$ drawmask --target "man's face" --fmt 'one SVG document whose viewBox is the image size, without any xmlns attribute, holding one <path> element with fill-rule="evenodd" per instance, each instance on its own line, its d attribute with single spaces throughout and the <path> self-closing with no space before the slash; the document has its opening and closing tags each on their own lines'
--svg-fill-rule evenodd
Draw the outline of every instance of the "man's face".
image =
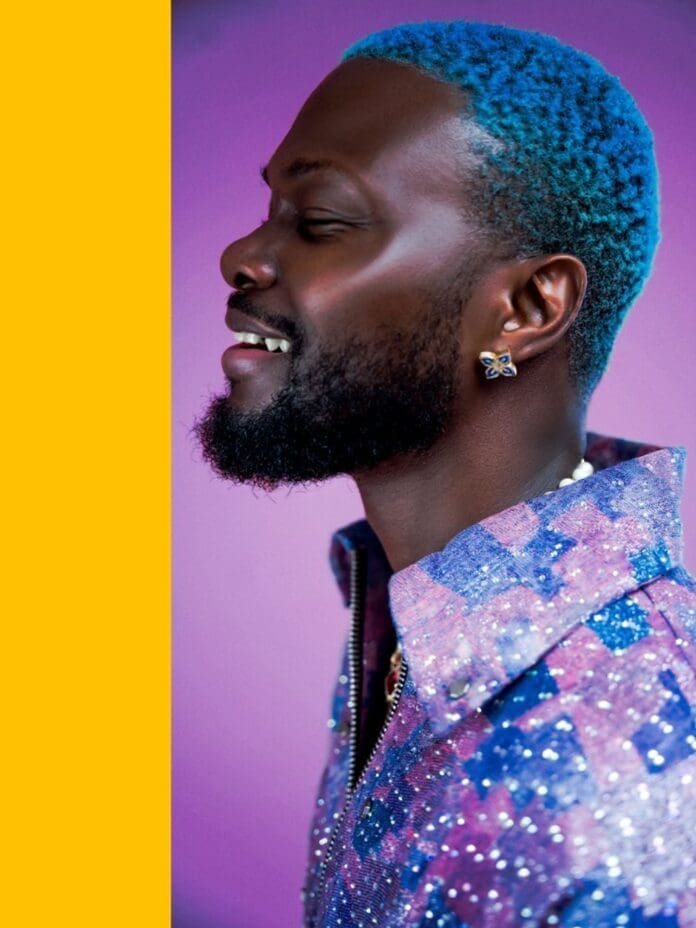
<svg viewBox="0 0 696 928">
<path fill-rule="evenodd" d="M 262 346 L 233 345 L 222 356 L 229 392 L 215 399 L 195 428 L 205 457 L 220 476 L 268 487 L 281 483 L 320 480 L 343 472 L 355 475 L 403 455 L 426 452 L 446 430 L 458 405 L 474 387 L 478 333 L 470 328 L 462 344 L 463 319 L 473 279 L 483 262 L 480 233 L 464 217 L 462 187 L 468 126 L 462 119 L 463 100 L 456 88 L 441 84 L 410 67 L 388 62 L 356 59 L 339 66 L 312 94 L 266 168 L 271 197 L 268 221 L 224 250 L 221 262 L 223 277 L 237 291 L 230 297 L 227 322 L 237 332 L 271 331 L 290 342 L 289 351 L 265 351 Z"/>
</svg>

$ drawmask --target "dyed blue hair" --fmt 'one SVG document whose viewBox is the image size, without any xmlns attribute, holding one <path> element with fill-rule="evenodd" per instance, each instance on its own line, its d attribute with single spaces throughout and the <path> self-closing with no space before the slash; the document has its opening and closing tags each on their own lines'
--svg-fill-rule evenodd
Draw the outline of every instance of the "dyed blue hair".
<svg viewBox="0 0 696 928">
<path fill-rule="evenodd" d="M 400 25 L 365 37 L 343 52 L 342 61 L 360 56 L 411 64 L 439 80 L 455 85 L 465 92 L 464 114 L 486 131 L 476 146 L 480 157 L 474 207 L 483 227 L 520 257 L 559 252 L 573 254 L 586 264 L 588 287 L 583 307 L 569 332 L 570 367 L 582 397 L 588 398 L 604 371 L 618 330 L 648 276 L 658 239 L 658 180 L 651 132 L 629 92 L 593 58 L 542 34 L 482 22 L 428 22 Z"/>
</svg>

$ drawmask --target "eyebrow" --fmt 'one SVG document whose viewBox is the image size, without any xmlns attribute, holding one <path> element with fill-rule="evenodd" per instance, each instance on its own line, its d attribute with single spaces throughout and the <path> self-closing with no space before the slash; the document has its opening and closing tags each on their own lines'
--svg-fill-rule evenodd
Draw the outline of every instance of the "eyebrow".
<svg viewBox="0 0 696 928">
<path fill-rule="evenodd" d="M 291 178 L 298 177 L 318 170 L 333 169 L 341 172 L 341 168 L 333 161 L 328 159 L 307 160 L 309 159 L 298 158 L 293 161 L 282 173 L 284 177 Z M 268 175 L 268 165 L 260 167 L 260 173 L 261 177 L 266 184 L 270 186 Z"/>
</svg>

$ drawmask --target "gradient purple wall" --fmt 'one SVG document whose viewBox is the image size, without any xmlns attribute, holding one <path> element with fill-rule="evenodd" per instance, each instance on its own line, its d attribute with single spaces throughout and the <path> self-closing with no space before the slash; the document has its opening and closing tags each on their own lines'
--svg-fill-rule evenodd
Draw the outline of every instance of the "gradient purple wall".
<svg viewBox="0 0 696 928">
<path fill-rule="evenodd" d="M 496 21 L 547 32 L 598 57 L 633 92 L 655 133 L 662 181 L 663 236 L 653 276 L 625 326 L 609 372 L 594 398 L 588 425 L 596 430 L 666 444 L 685 444 L 696 457 L 696 429 L 693 410 L 694 286 L 692 280 L 696 234 L 695 164 L 696 8 L 688 2 L 560 2 L 556 0 L 458 1 L 266 2 L 175 2 L 174 65 L 174 603 L 174 891 L 176 928 L 287 928 L 298 925 L 308 819 L 326 747 L 329 698 L 348 621 L 325 563 L 329 536 L 336 527 L 362 515 L 359 497 L 348 481 L 339 479 L 313 491 L 276 492 L 272 497 L 217 483 L 198 459 L 188 431 L 210 392 L 224 387 L 218 358 L 230 340 L 223 323 L 226 288 L 217 269 L 223 246 L 254 226 L 266 210 L 266 195 L 257 170 L 269 158 L 308 93 L 337 62 L 341 50 L 365 33 L 403 21 L 462 18 Z M 696 564 L 696 463 L 692 458 L 686 488 L 687 564 Z"/>
</svg>

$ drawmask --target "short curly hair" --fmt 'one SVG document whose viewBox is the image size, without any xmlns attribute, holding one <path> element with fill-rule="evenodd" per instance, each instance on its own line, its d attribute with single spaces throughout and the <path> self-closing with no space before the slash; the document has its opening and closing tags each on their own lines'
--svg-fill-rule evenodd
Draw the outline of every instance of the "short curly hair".
<svg viewBox="0 0 696 928">
<path fill-rule="evenodd" d="M 605 370 L 617 332 L 649 274 L 659 237 L 657 170 L 651 132 L 631 95 L 595 59 L 546 35 L 493 24 L 462 21 L 426 22 L 399 25 L 363 38 L 344 51 L 341 61 L 359 57 L 385 59 L 413 65 L 437 79 L 457 86 L 466 93 L 465 114 L 483 129 L 474 207 L 483 227 L 520 257 L 559 252 L 572 254 L 582 260 L 589 274 L 585 302 L 569 333 L 569 365 L 580 395 L 587 400 Z"/>
</svg>

